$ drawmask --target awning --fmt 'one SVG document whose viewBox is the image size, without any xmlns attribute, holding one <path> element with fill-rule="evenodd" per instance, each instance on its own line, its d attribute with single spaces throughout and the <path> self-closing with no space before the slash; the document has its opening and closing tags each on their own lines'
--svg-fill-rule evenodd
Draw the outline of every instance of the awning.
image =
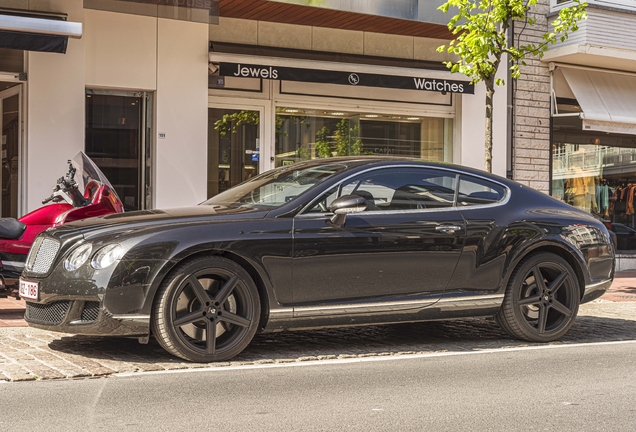
<svg viewBox="0 0 636 432">
<path fill-rule="evenodd" d="M 70 22 L 66 21 L 64 17 L 59 16 L 39 15 L 27 13 L 0 10 L 0 47 L 20 50 L 65 53 L 69 37 L 76 38 L 82 38 L 82 23 Z"/>
<path fill-rule="evenodd" d="M 624 74 L 575 68 L 559 67 L 567 83 L 583 112 L 579 115 L 583 121 L 583 130 L 590 130 L 614 133 L 636 134 L 636 76 Z"/>
</svg>

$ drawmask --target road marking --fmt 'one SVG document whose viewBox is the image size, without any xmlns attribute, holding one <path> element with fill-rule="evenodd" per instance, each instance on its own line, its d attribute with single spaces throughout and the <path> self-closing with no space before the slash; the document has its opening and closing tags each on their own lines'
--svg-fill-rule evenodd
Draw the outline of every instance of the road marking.
<svg viewBox="0 0 636 432">
<path fill-rule="evenodd" d="M 111 376 L 120 378 L 147 375 L 204 372 L 214 372 L 261 369 L 295 367 L 314 366 L 324 366 L 338 364 L 344 364 L 416 359 L 457 356 L 487 354 L 510 353 L 510 352 L 540 350 L 586 347 L 595 346 L 630 344 L 635 344 L 636 340 L 618 341 L 545 345 L 502 348 L 467 351 L 422 353 L 416 354 L 392 355 L 335 359 L 318 360 L 312 361 L 300 361 L 281 363 L 271 363 L 247 365 L 225 366 L 217 366 L 187 369 L 178 369 L 159 371 L 135 372 L 116 373 Z"/>
</svg>

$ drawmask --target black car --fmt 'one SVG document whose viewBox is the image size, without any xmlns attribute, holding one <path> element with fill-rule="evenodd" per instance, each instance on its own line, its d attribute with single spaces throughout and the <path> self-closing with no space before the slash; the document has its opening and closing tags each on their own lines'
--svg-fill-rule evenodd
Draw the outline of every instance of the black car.
<svg viewBox="0 0 636 432">
<path fill-rule="evenodd" d="M 314 160 L 283 167 L 259 175 L 195 207 L 166 210 L 149 210 L 88 219 L 47 231 L 36 239 L 22 276 L 21 290 L 27 301 L 25 319 L 33 327 L 76 334 L 134 336 L 145 342 L 151 333 L 168 352 L 188 360 L 204 362 L 230 359 L 242 351 L 259 329 L 265 331 L 350 325 L 397 323 L 467 317 L 495 317 L 506 332 L 524 340 L 546 342 L 560 338 L 570 329 L 581 303 L 598 298 L 610 285 L 614 275 L 614 252 L 606 227 L 588 214 L 513 181 L 468 168 L 396 158 L 359 157 Z"/>
</svg>

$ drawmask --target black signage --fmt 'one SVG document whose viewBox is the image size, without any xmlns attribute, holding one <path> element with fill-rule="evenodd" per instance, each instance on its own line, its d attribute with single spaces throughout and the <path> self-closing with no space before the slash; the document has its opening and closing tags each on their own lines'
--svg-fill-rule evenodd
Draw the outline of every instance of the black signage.
<svg viewBox="0 0 636 432">
<path fill-rule="evenodd" d="M 460 81 L 443 79 L 359 73 L 286 67 L 231 63 L 221 62 L 219 74 L 226 77 L 255 78 L 293 81 L 375 87 L 453 93 L 459 93 L 474 94 L 474 85 L 467 81 Z"/>
</svg>

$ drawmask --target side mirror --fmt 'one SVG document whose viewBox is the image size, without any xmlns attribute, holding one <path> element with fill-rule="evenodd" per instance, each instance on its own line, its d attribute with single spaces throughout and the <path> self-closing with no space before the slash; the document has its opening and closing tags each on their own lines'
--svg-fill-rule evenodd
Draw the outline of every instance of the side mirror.
<svg viewBox="0 0 636 432">
<path fill-rule="evenodd" d="M 345 195 L 333 201 L 328 209 L 335 214 L 330 221 L 333 225 L 341 227 L 345 226 L 346 216 L 349 213 L 355 213 L 364 211 L 367 207 L 367 202 L 364 198 L 357 195 Z"/>
</svg>

